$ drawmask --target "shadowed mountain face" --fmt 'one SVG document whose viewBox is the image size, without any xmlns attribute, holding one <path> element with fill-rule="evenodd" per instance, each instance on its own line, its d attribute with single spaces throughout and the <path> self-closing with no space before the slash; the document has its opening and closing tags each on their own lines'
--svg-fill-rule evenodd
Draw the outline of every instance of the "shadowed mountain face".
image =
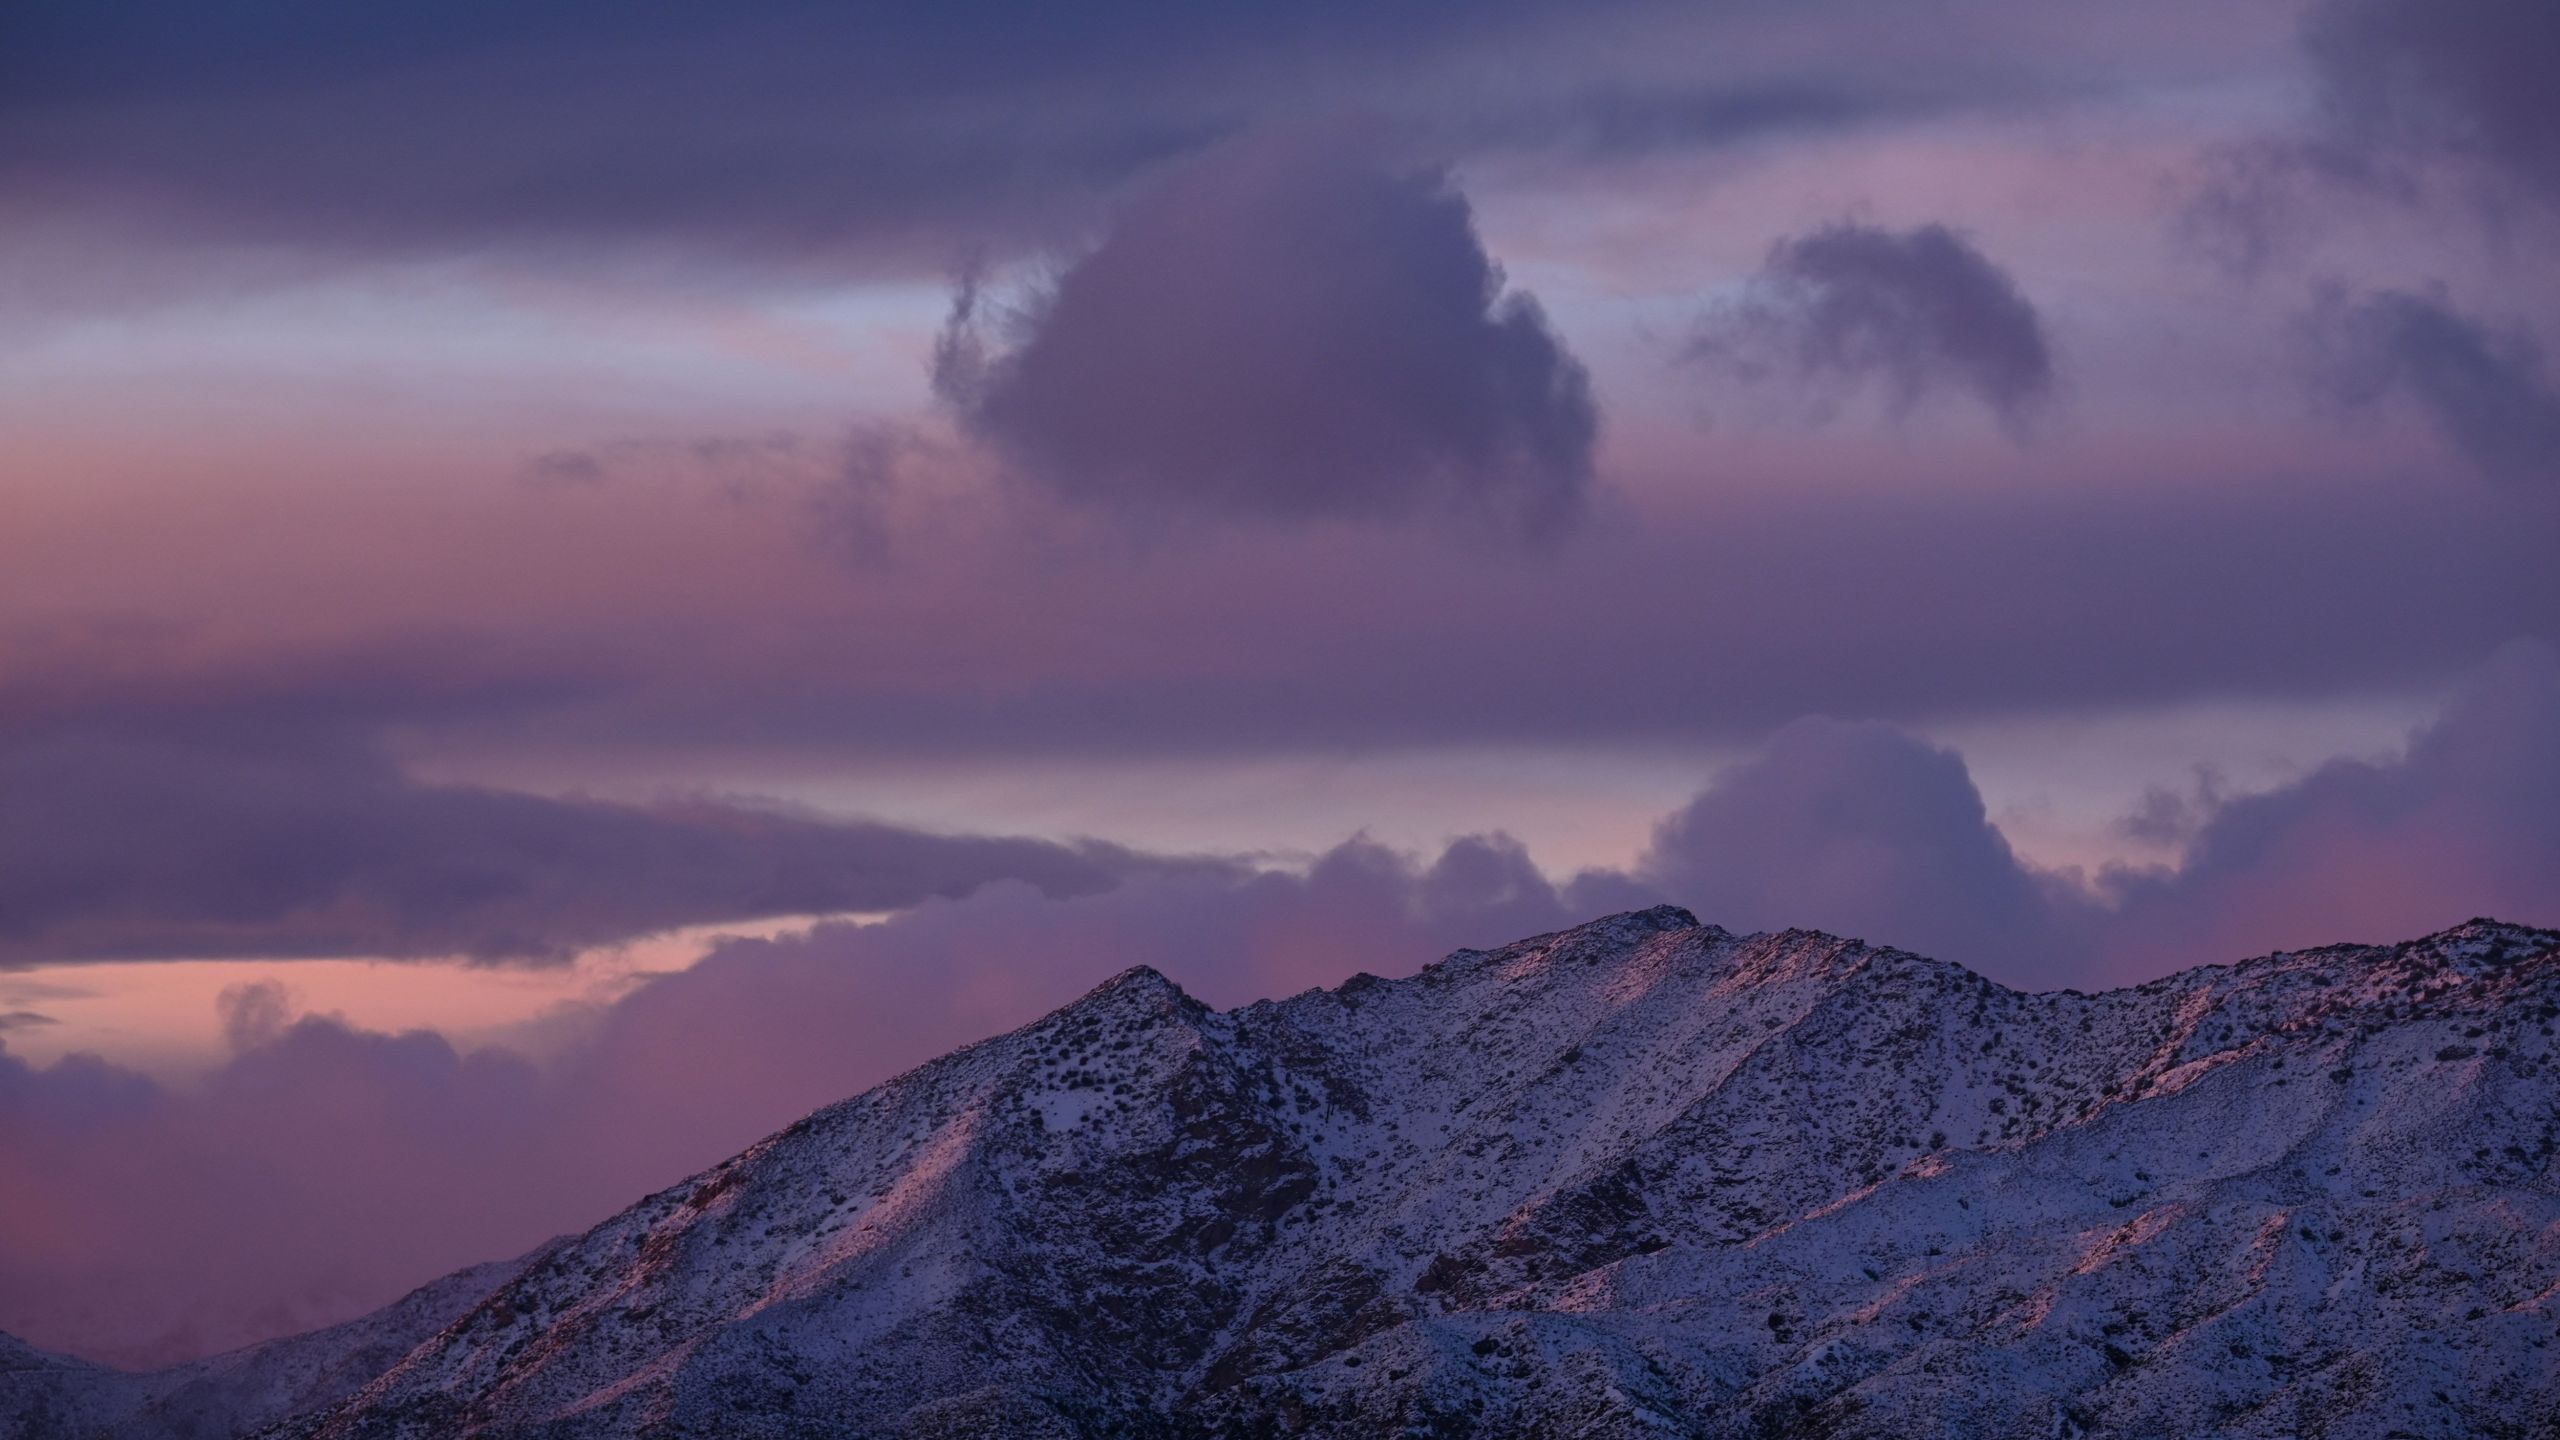
<svg viewBox="0 0 2560 1440">
<path fill-rule="evenodd" d="M 331 1366 L 380 1365 L 377 1378 L 286 1395 L 240 1368 L 190 1416 L 178 1385 L 0 1353 L 0 1406 L 32 1437 L 244 1432 L 271 1421 L 294 1440 L 412 1437 L 1509 1436 L 2543 1435 L 2560 1406 L 2560 1094 L 2551 1057 L 2560 1009 L 2560 934 L 2482 921 L 2405 945 L 2285 953 L 2096 996 L 2012 993 L 1955 966 L 1804 931 L 1739 938 L 1665 907 L 1443 961 L 1408 981 L 1373 980 L 1218 1014 L 1141 968 L 1026 1029 L 963 1050 L 834 1107 L 526 1262 L 432 1334 L 360 1320 Z"/>
</svg>

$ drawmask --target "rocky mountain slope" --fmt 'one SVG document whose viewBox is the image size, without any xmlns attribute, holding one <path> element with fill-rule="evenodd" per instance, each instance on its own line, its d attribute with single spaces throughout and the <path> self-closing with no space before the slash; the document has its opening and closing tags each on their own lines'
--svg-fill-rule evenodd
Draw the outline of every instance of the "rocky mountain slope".
<svg viewBox="0 0 2560 1440">
<path fill-rule="evenodd" d="M 1225 1014 L 1207 1010 L 1151 970 L 1128 971 L 1068 1008 L 846 1101 L 536 1257 L 363 1386 L 296 1404 L 273 1434 L 307 1440 L 403 1437 L 1516 1436 L 2443 1436 L 2560 1434 L 2560 934 L 2481 921 L 2410 944 L 2284 953 L 2099 995 L 2012 993 L 1953 965 L 1805 931 L 1738 937 L 1665 907 Z M 84 1435 L 75 1404 L 29 1435 Z"/>
</svg>

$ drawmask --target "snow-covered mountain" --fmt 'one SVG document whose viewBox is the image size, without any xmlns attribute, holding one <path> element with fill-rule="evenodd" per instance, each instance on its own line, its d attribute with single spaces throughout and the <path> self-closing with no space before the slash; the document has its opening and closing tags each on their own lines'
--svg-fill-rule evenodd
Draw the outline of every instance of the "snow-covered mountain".
<svg viewBox="0 0 2560 1440">
<path fill-rule="evenodd" d="M 1956 966 L 1806 931 L 1739 937 L 1666 907 L 1222 1014 L 1139 968 L 1025 1029 L 967 1048 L 832 1108 L 528 1261 L 361 1386 L 322 1384 L 296 1400 L 236 1365 L 224 1385 L 267 1398 L 210 1419 L 300 1440 L 388 1437 L 1825 1436 L 2447 1436 L 2560 1434 L 2560 934 L 2483 921 L 2408 944 L 2283 953 L 2099 995 L 2013 993 Z M 95 1383 L 0 1354 L 0 1431 L 14 1403 L 31 1437 L 143 1434 L 98 1420 Z M 119 1377 L 166 1423 L 184 1392 L 155 1377 Z"/>
</svg>

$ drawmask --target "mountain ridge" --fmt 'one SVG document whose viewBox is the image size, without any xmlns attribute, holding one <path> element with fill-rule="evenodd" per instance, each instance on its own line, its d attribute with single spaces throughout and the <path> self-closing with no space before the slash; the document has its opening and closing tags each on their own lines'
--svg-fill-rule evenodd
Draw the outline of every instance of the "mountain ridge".
<svg viewBox="0 0 2560 1440">
<path fill-rule="evenodd" d="M 2407 943 L 2281 952 L 2101 993 L 2011 991 L 1954 964 L 1807 930 L 1737 936 L 1669 905 L 1219 1013 L 1141 965 L 1023 1028 L 959 1050 L 831 1106 L 535 1257 L 360 1388 L 280 1419 L 277 1436 L 1685 1434 L 2528 1434 L 2525 1415 L 2558 1413 L 2560 1269 L 2550 1028 L 2560 1012 L 2560 934 L 2480 919 Z M 2430 1380 L 2387 1416 L 2368 1404 L 2378 1380 Z"/>
</svg>

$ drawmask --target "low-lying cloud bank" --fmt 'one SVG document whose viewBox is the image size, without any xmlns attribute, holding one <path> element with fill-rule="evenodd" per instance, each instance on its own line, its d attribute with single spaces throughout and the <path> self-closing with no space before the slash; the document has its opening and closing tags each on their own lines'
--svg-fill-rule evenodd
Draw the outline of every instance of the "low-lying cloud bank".
<svg viewBox="0 0 2560 1440">
<path fill-rule="evenodd" d="M 163 1360 L 355 1313 L 449 1267 L 513 1252 L 599 1216 L 807 1111 L 960 1044 L 1036 1016 L 1127 965 L 1147 962 L 1222 1007 L 1369 972 L 1401 974 L 1458 945 L 1496 943 L 1653 899 L 1671 898 L 1732 929 L 1815 926 L 1936 953 L 2018 986 L 2106 985 L 2281 947 L 2410 936 L 2482 913 L 2547 923 L 2560 906 L 2560 656 L 2532 643 L 2509 646 L 2397 758 L 2334 761 L 2277 791 L 2160 808 L 2146 823 L 2188 828 L 2178 868 L 2069 877 L 2035 871 L 2011 853 L 1957 755 L 1890 726 L 1814 719 L 1791 725 L 1665 822 L 1638 866 L 1553 882 L 1508 838 L 1468 837 L 1427 862 L 1355 838 L 1296 873 L 1203 866 L 1143 869 L 1095 893 L 1048 893 L 1016 880 L 920 904 L 879 925 L 828 923 L 782 939 L 726 941 L 700 963 L 578 1017 L 559 1053 L 541 1061 L 500 1049 L 463 1054 L 438 1035 L 370 1033 L 325 1016 L 294 1016 L 283 992 L 256 986 L 226 1001 L 232 1058 L 197 1085 L 170 1086 L 90 1057 L 38 1069 L 0 1053 L 0 1329 L 106 1358 Z"/>
<path fill-rule="evenodd" d="M 897 909 L 1007 879 L 1057 897 L 1101 891 L 1150 861 L 1108 845 L 941 835 L 880 823 L 823 819 L 709 796 L 641 806 L 420 781 L 348 731 L 304 724 L 248 735 L 236 727 L 158 723 L 141 727 L 79 724 L 20 729 L 0 741 L 0 963 L 123 958 L 352 955 L 542 962 L 669 929 L 782 915 Z"/>
<path fill-rule="evenodd" d="M 1851 933 L 1956 960 L 2017 988 L 2093 988 L 2132 983 L 2187 966 L 2319 943 L 2403 939 L 2486 913 L 2531 921 L 2560 911 L 2560 656 L 2537 642 L 2503 648 L 2398 758 L 2335 759 L 2283 788 L 2238 798 L 2206 795 L 2184 805 L 2185 852 L 2175 868 L 2112 867 L 2096 875 L 2047 873 L 2018 860 L 1992 822 L 1958 755 L 1888 726 L 1815 720 L 1797 722 L 1664 823 L 1633 877 L 1583 877 L 1577 899 L 1672 898 L 1734 929 L 1805 926 Z"/>
</svg>

